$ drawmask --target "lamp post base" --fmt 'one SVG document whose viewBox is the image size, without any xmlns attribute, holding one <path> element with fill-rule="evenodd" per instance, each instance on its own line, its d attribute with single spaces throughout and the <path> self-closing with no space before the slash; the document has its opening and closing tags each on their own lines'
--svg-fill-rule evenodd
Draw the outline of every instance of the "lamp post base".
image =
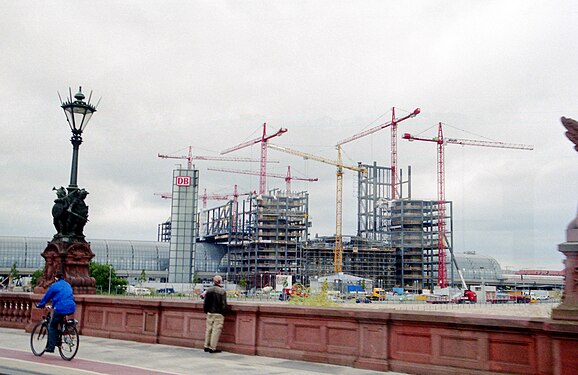
<svg viewBox="0 0 578 375">
<path fill-rule="evenodd" d="M 66 241 L 62 238 L 49 242 L 42 255 L 45 260 L 44 274 L 38 284 L 34 289 L 34 293 L 44 294 L 53 281 L 56 274 L 60 272 L 71 285 L 75 294 L 96 294 L 95 284 L 96 285 L 95 279 L 89 276 L 89 264 L 91 259 L 95 256 L 90 247 L 90 244 L 84 241 L 78 241 L 72 242 Z"/>
</svg>

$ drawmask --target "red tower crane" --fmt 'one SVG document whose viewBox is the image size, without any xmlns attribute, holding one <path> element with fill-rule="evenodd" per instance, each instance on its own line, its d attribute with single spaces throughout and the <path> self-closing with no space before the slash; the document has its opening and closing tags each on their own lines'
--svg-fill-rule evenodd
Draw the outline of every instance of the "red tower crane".
<svg viewBox="0 0 578 375">
<path fill-rule="evenodd" d="M 420 109 L 418 107 L 410 114 L 400 118 L 395 118 L 395 109 L 393 106 L 392 111 L 392 117 L 391 121 L 374 127 L 337 142 L 338 152 L 338 156 L 340 159 L 340 148 L 342 145 L 376 132 L 380 130 L 391 126 L 391 199 L 394 200 L 399 198 L 396 185 L 397 185 L 397 123 L 416 116 L 420 113 Z"/>
<path fill-rule="evenodd" d="M 288 131 L 286 128 L 281 128 L 275 133 L 271 135 L 266 135 L 266 122 L 263 125 L 263 132 L 261 137 L 251 140 L 230 148 L 225 150 L 221 152 L 221 156 L 228 153 L 257 143 L 261 143 L 260 173 L 260 178 L 259 193 L 264 195 L 266 188 L 266 178 L 267 148 L 267 143 L 269 139 L 279 136 Z"/>
<path fill-rule="evenodd" d="M 290 166 L 288 166 L 287 175 L 284 175 L 272 173 L 266 173 L 267 178 L 268 177 L 281 178 L 285 179 L 286 183 L 286 188 L 287 192 L 291 192 L 291 180 L 296 180 L 313 182 L 318 181 L 318 178 L 306 178 L 292 177 L 290 171 Z M 234 173 L 254 175 L 261 175 L 260 172 L 245 170 L 238 170 L 215 168 L 207 168 L 207 170 L 214 171 Z"/>
<path fill-rule="evenodd" d="M 206 209 L 206 203 L 207 199 L 224 200 L 231 200 L 232 196 L 232 229 L 236 231 L 237 216 L 238 196 L 242 196 L 255 194 L 257 192 L 253 192 L 238 194 L 238 187 L 235 183 L 234 190 L 233 194 L 226 194 L 222 195 L 212 194 L 207 195 L 206 188 L 202 197 L 203 201 L 203 209 Z"/>
<path fill-rule="evenodd" d="M 189 147 L 188 155 L 184 156 L 175 156 L 158 154 L 159 158 L 184 159 L 188 160 L 187 161 L 187 168 L 192 170 L 192 160 L 203 160 L 224 161 L 249 162 L 257 162 L 261 161 L 257 159 L 245 158 L 242 157 L 238 158 L 232 157 L 210 156 L 192 155 L 192 146 Z M 279 163 L 276 160 L 275 163 Z"/>
<path fill-rule="evenodd" d="M 441 288 L 445 288 L 448 284 L 446 265 L 446 248 L 445 244 L 446 234 L 445 211 L 445 176 L 444 149 L 446 144 L 457 144 L 462 145 L 501 148 L 528 150 L 533 150 L 533 146 L 529 145 L 508 143 L 491 141 L 469 140 L 452 138 L 443 138 L 442 122 L 438 123 L 438 137 L 431 139 L 415 137 L 408 133 L 403 134 L 403 139 L 432 142 L 438 144 L 437 157 L 437 182 L 438 204 L 438 284 Z"/>
<path fill-rule="evenodd" d="M 235 205 L 239 196 L 242 196 L 254 194 L 256 192 L 243 193 L 239 194 L 237 185 L 235 183 L 234 188 L 234 192 L 231 194 L 207 194 L 206 188 L 205 190 L 204 188 L 204 193 L 202 197 L 203 203 L 203 209 L 206 209 L 206 206 L 207 200 L 231 200 L 231 197 Z"/>
<path fill-rule="evenodd" d="M 201 198 L 203 202 L 203 209 L 206 209 L 208 199 L 209 200 L 230 200 L 230 195 L 225 195 L 227 194 L 222 195 L 216 194 L 207 194 L 206 188 L 205 190 L 204 188 L 204 192 Z M 236 189 L 236 184 L 235 187 Z"/>
<path fill-rule="evenodd" d="M 237 185 L 234 185 L 234 193 L 230 194 L 208 194 L 205 188 L 204 193 L 199 199 L 203 199 L 203 209 L 206 209 L 206 205 L 208 200 L 231 200 L 232 197 L 234 202 L 239 196 L 254 194 L 255 192 L 246 193 L 238 194 L 237 189 Z M 166 199 L 172 199 L 172 193 L 155 193 L 153 194 L 161 197 L 159 198 Z"/>
</svg>

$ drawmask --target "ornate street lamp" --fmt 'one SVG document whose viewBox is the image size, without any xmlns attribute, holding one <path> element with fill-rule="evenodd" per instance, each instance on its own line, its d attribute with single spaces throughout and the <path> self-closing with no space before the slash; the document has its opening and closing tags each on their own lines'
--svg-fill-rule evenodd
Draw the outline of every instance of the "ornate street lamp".
<svg viewBox="0 0 578 375">
<path fill-rule="evenodd" d="M 91 93 L 87 103 L 84 102 L 85 96 L 81 91 L 81 87 L 79 87 L 79 92 L 75 94 L 73 101 L 71 92 L 69 88 L 69 100 L 65 102 L 61 99 L 62 107 L 65 113 L 69 125 L 72 132 L 71 142 L 73 146 L 72 164 L 71 167 L 70 184 L 69 188 L 72 189 L 77 188 L 78 160 L 78 155 L 79 147 L 82 142 L 82 134 L 96 109 L 96 107 L 90 104 Z"/>
<path fill-rule="evenodd" d="M 73 150 L 69 189 L 53 187 L 57 195 L 52 208 L 53 223 L 57 232 L 44 250 L 42 256 L 45 260 L 44 274 L 34 289 L 35 293 L 44 293 L 51 284 L 56 274 L 63 273 L 76 294 L 95 294 L 95 279 L 90 276 L 89 271 L 90 260 L 95 256 L 90 247 L 90 243 L 86 242 L 83 232 L 85 225 L 88 221 L 88 207 L 84 201 L 88 193 L 84 188 L 79 188 L 77 184 L 79 146 L 82 142 L 82 134 L 96 109 L 90 102 L 90 94 L 88 102 L 84 102 L 85 97 L 80 88 L 73 98 L 70 88 L 68 101 L 60 100 L 72 133 L 71 141 Z"/>
</svg>

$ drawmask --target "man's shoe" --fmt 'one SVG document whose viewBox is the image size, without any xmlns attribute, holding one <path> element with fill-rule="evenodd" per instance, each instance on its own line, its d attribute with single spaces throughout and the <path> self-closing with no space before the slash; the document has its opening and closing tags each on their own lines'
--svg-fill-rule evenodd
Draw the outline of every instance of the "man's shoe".
<svg viewBox="0 0 578 375">
<path fill-rule="evenodd" d="M 212 353 L 220 353 L 223 351 L 218 349 L 213 350 L 211 348 L 209 352 Z"/>
<path fill-rule="evenodd" d="M 212 350 L 209 348 L 205 347 L 204 350 L 204 352 L 209 352 Z"/>
<path fill-rule="evenodd" d="M 45 349 L 45 351 L 43 352 L 50 353 L 54 353 L 54 349 Z"/>
</svg>

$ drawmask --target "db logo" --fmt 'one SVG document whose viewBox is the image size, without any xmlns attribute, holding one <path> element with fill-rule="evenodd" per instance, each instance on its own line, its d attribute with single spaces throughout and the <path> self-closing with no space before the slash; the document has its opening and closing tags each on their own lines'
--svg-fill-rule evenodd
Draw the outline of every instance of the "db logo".
<svg viewBox="0 0 578 375">
<path fill-rule="evenodd" d="M 176 186 L 191 186 L 191 177 L 187 176 L 177 176 L 176 179 Z"/>
</svg>

